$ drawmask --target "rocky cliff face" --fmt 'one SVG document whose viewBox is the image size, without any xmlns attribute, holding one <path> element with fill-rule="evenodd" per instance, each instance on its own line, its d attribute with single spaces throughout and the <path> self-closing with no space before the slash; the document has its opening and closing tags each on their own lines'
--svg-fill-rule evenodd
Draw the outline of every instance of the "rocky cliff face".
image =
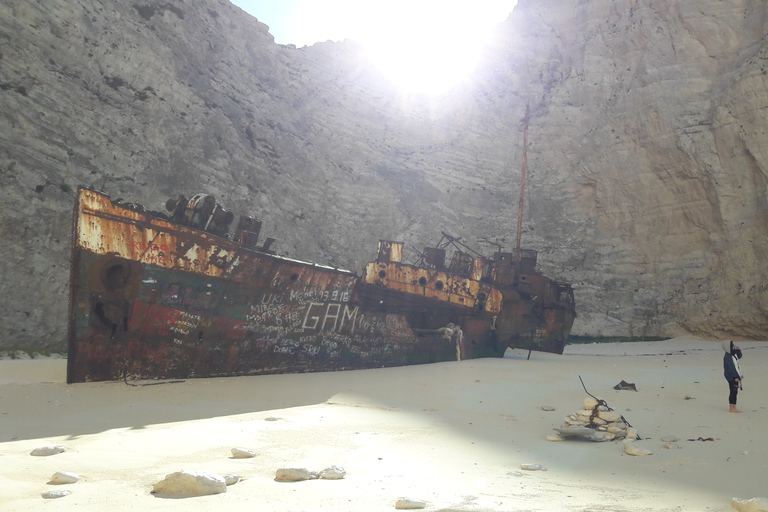
<svg viewBox="0 0 768 512">
<path fill-rule="evenodd" d="M 671 3 L 653 0 L 522 0 L 509 20 L 500 26 L 481 66 L 470 82 L 442 97 L 406 97 L 377 73 L 354 43 L 324 43 L 301 49 L 276 45 L 265 26 L 224 0 L 150 2 L 102 0 L 38 2 L 7 0 L 0 4 L 0 285 L 0 346 L 65 347 L 71 219 L 76 187 L 84 184 L 160 211 L 167 198 L 206 190 L 232 210 L 261 217 L 280 254 L 357 270 L 374 254 L 378 239 L 402 239 L 408 247 L 435 243 L 443 229 L 489 254 L 495 245 L 514 247 L 522 143 L 522 120 L 527 102 L 531 109 L 523 244 L 538 251 L 543 273 L 575 284 L 578 311 L 576 334 L 634 336 L 691 333 L 707 337 L 764 338 L 768 335 L 767 233 L 768 107 L 768 3 L 745 0 L 690 0 Z"/>
</svg>

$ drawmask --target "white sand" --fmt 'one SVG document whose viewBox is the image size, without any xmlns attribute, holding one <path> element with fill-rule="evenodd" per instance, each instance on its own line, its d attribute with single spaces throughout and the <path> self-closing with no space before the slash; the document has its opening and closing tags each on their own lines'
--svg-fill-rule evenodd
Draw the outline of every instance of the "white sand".
<svg viewBox="0 0 768 512">
<path fill-rule="evenodd" d="M 728 414 L 728 386 L 723 377 L 721 344 L 687 337 L 663 342 L 569 346 L 563 356 L 510 350 L 505 358 L 349 372 L 189 380 L 179 383 L 140 387 L 116 383 L 65 384 L 65 359 L 0 360 L 0 510 L 232 511 L 393 511 L 398 497 L 426 500 L 427 510 L 476 511 L 676 511 L 731 510 L 730 499 L 765 496 L 768 479 L 766 390 L 768 386 L 768 342 L 741 342 L 746 389 L 738 395 L 741 414 Z M 567 414 L 579 410 L 586 395 L 577 376 L 581 375 L 590 393 L 604 399 L 647 439 L 636 443 L 654 453 L 640 458 L 626 455 L 620 442 L 545 441 Z M 239 474 L 244 480 L 219 495 L 178 499 L 151 496 L 152 485 L 173 472 L 185 469 Z M 289 466 L 319 471 L 334 464 L 347 471 L 345 479 L 282 483 L 274 481 L 276 469 Z M 57 470 L 80 474 L 79 483 L 55 486 L 47 483 Z M 51 444 L 66 445 L 67 452 L 47 457 L 30 457 L 32 449 Z M 56 500 L 43 500 L 41 492 L 65 488 L 73 494 Z M 253 459 L 233 459 L 230 451 L 234 446 L 256 451 Z M 613 390 L 622 379 L 637 384 L 638 392 Z M 680 449 L 664 449 L 664 436 L 677 436 Z M 548 471 L 521 471 L 524 463 L 542 464 Z M 541 410 L 544 405 L 556 407 L 554 413 Z M 702 437 L 715 441 L 688 441 Z"/>
</svg>

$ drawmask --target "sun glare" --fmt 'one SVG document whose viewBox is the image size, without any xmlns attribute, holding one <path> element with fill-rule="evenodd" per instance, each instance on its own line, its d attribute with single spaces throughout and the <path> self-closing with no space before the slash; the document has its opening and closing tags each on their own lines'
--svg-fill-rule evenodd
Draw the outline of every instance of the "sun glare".
<svg viewBox="0 0 768 512">
<path fill-rule="evenodd" d="M 444 0 L 393 0 L 383 1 L 338 0 L 324 3 L 308 2 L 303 17 L 310 26 L 333 26 L 344 32 L 347 38 L 362 42 L 371 60 L 399 87 L 413 92 L 438 93 L 450 89 L 472 72 L 493 25 L 506 20 L 518 0 L 476 0 L 472 1 Z"/>
</svg>

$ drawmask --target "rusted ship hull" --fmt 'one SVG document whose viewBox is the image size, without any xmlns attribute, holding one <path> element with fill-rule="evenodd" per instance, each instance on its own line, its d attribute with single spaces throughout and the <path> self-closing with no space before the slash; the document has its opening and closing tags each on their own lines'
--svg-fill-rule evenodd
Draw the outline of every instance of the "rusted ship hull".
<svg viewBox="0 0 768 512">
<path fill-rule="evenodd" d="M 509 345 L 560 352 L 575 315 L 572 305 L 543 307 L 519 295 L 466 276 L 405 265 L 381 250 L 376 262 L 369 263 L 361 277 L 351 272 L 282 257 L 246 242 L 251 232 L 241 232 L 236 241 L 111 201 L 107 195 L 81 188 L 74 214 L 67 381 L 74 382 L 146 378 L 182 378 L 339 370 L 417 364 L 478 357 L 501 356 Z M 392 274 L 411 279 L 411 290 L 403 290 Z"/>
</svg>

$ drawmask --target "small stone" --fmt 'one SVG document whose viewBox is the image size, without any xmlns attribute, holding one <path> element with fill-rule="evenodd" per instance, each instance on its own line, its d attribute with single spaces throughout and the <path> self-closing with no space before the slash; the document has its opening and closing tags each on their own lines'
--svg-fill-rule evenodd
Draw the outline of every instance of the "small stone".
<svg viewBox="0 0 768 512">
<path fill-rule="evenodd" d="M 599 441 L 597 442 L 613 440 L 616 436 L 615 434 L 601 431 L 586 427 L 570 427 L 568 428 L 557 428 L 553 429 L 563 438 L 578 438 L 593 441 Z"/>
<path fill-rule="evenodd" d="M 55 499 L 64 497 L 72 493 L 71 491 L 65 490 L 53 490 L 47 491 L 41 494 L 42 498 L 47 499 Z"/>
<path fill-rule="evenodd" d="M 233 473 L 224 475 L 223 476 L 226 485 L 229 486 L 233 485 L 239 482 L 241 478 L 236 474 Z"/>
<path fill-rule="evenodd" d="M 679 449 L 681 448 L 678 444 L 674 443 L 667 443 L 662 446 L 666 449 Z"/>
<path fill-rule="evenodd" d="M 521 464 L 521 469 L 529 471 L 538 471 L 545 470 L 544 467 L 539 464 L 531 463 L 523 463 L 525 464 Z"/>
<path fill-rule="evenodd" d="M 544 411 L 555 411 L 555 407 L 547 405 L 544 405 L 540 408 Z"/>
<path fill-rule="evenodd" d="M 768 512 L 768 498 L 762 497 L 757 497 L 747 500 L 734 497 L 732 500 L 731 504 L 733 508 L 740 512 Z"/>
<path fill-rule="evenodd" d="M 667 443 L 673 443 L 678 441 L 678 438 L 674 436 L 666 436 L 661 438 L 661 441 Z"/>
<path fill-rule="evenodd" d="M 595 431 L 588 439 L 592 441 L 599 442 L 611 441 L 615 438 L 615 434 L 607 432 L 601 431 Z"/>
<path fill-rule="evenodd" d="M 278 421 L 279 419 L 279 418 L 274 416 L 270 416 L 265 418 L 265 421 Z"/>
<path fill-rule="evenodd" d="M 62 453 L 66 451 L 65 447 L 61 445 L 49 445 L 34 449 L 29 455 L 36 456 L 48 456 L 57 454 Z"/>
<path fill-rule="evenodd" d="M 317 473 L 308 470 L 304 468 L 281 468 L 276 471 L 275 481 L 286 482 L 301 481 L 315 479 L 318 477 Z"/>
<path fill-rule="evenodd" d="M 596 406 L 598 405 L 598 401 L 592 397 L 588 397 L 584 399 L 583 405 L 584 409 L 592 410 Z"/>
<path fill-rule="evenodd" d="M 646 449 L 636 447 L 631 439 L 625 439 L 624 444 L 624 450 L 628 455 L 637 456 L 643 456 L 652 454 L 652 452 Z"/>
<path fill-rule="evenodd" d="M 60 471 L 55 473 L 51 478 L 49 483 L 54 484 L 67 484 L 76 483 L 79 479 L 79 475 L 71 472 Z"/>
<path fill-rule="evenodd" d="M 557 434 L 550 434 L 545 437 L 545 440 L 553 442 L 563 441 L 564 439 L 561 435 Z"/>
<path fill-rule="evenodd" d="M 598 413 L 598 417 L 603 420 L 607 422 L 616 422 L 620 420 L 621 419 L 621 415 L 613 412 L 607 411 L 601 411 Z"/>
<path fill-rule="evenodd" d="M 638 439 L 637 438 L 637 432 L 635 428 L 629 427 L 627 430 L 626 438 L 630 440 Z"/>
<path fill-rule="evenodd" d="M 181 471 L 166 475 L 165 479 L 155 484 L 152 493 L 180 496 L 201 496 L 217 494 L 226 492 L 226 483 L 224 478 L 218 474 L 206 471 Z"/>
<path fill-rule="evenodd" d="M 345 470 L 343 468 L 336 466 L 331 466 L 326 468 L 319 472 L 318 477 L 322 479 L 327 479 L 332 480 L 343 479 L 346 474 Z"/>
<path fill-rule="evenodd" d="M 396 509 L 422 509 L 426 507 L 426 503 L 420 500 L 408 498 L 399 498 L 396 503 L 395 506 Z"/>
<path fill-rule="evenodd" d="M 243 448 L 232 448 L 231 451 L 233 458 L 239 459 L 248 458 L 252 458 L 256 456 L 256 453 L 250 450 Z"/>
</svg>

